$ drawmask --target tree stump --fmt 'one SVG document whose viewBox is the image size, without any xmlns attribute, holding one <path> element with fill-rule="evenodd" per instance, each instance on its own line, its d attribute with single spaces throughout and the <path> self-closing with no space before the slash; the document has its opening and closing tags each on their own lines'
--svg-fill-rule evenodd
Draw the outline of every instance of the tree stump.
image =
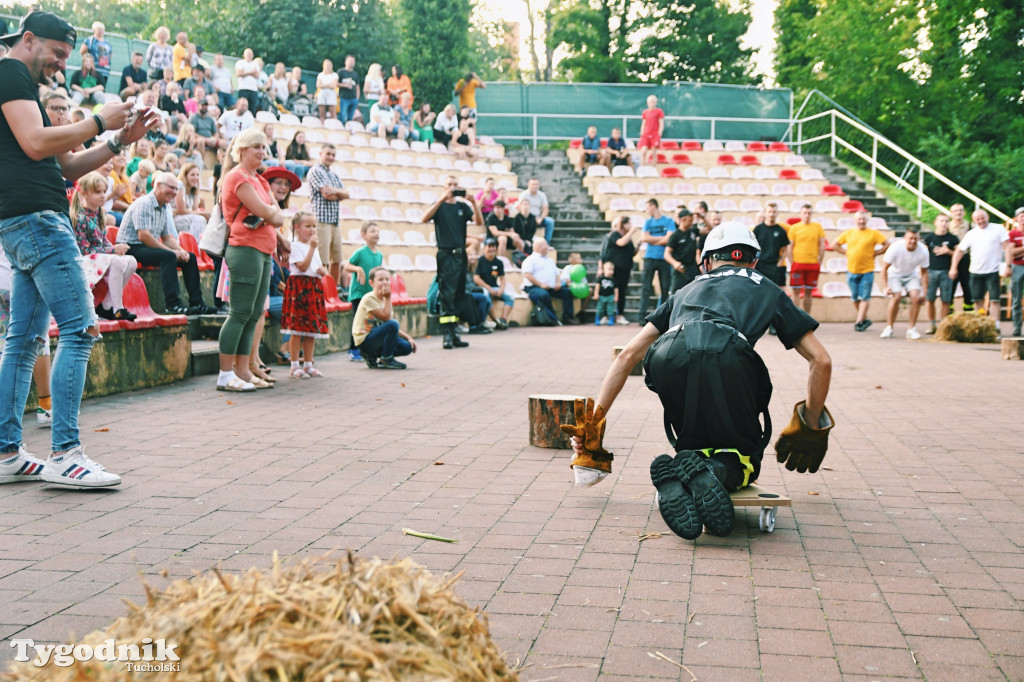
<svg viewBox="0 0 1024 682">
<path fill-rule="evenodd" d="M 1002 357 L 1006 360 L 1019 360 L 1024 359 L 1024 338 L 1020 337 L 1008 337 L 1002 339 L 1001 345 Z"/>
<path fill-rule="evenodd" d="M 559 424 L 576 424 L 574 408 L 574 400 L 583 398 L 578 396 L 562 395 L 530 395 L 529 400 L 529 441 L 531 445 L 538 447 L 564 449 L 570 448 L 569 437 L 561 432 Z"/>
<path fill-rule="evenodd" d="M 643 360 L 641 357 L 631 370 L 629 376 L 643 376 Z M 613 358 L 616 358 L 624 350 L 625 346 L 613 346 Z"/>
</svg>

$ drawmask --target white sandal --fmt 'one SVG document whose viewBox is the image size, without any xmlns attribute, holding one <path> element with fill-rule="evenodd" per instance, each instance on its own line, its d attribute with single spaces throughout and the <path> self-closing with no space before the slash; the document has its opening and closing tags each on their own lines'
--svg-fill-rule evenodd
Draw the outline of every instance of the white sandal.
<svg viewBox="0 0 1024 682">
<path fill-rule="evenodd" d="M 217 391 L 236 392 L 253 392 L 257 389 L 254 384 L 245 381 L 236 376 L 235 376 L 225 385 L 217 385 Z"/>
<path fill-rule="evenodd" d="M 291 370 L 290 374 L 291 378 L 306 379 L 310 376 L 302 367 L 298 367 Z"/>
</svg>

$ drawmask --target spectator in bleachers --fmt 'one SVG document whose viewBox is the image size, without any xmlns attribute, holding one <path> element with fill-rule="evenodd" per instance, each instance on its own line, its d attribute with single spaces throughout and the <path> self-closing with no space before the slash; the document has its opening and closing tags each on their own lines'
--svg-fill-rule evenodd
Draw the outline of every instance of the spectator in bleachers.
<svg viewBox="0 0 1024 682">
<path fill-rule="evenodd" d="M 995 320 L 997 331 L 1001 336 L 1000 303 L 1000 279 L 999 272 L 1005 256 L 1005 263 L 1012 262 L 1008 233 L 1001 225 L 990 223 L 988 212 L 978 209 L 972 213 L 974 227 L 962 238 L 955 251 L 949 276 L 953 277 L 965 255 L 969 253 L 971 257 L 970 268 L 970 287 L 976 301 L 980 302 L 987 293 L 989 298 L 987 312 Z"/>
<path fill-rule="evenodd" d="M 616 324 L 628 326 L 629 322 L 624 313 L 629 283 L 634 267 L 634 258 L 636 254 L 636 248 L 633 242 L 633 236 L 637 229 L 636 225 L 632 224 L 629 216 L 619 216 L 614 221 L 610 232 L 603 241 L 599 258 L 599 267 L 603 267 L 603 262 L 611 262 L 614 266 L 614 277 L 615 281 L 617 306 Z"/>
<path fill-rule="evenodd" d="M 314 165 L 310 157 L 309 151 L 305 141 L 305 134 L 302 130 L 298 130 L 294 135 L 292 140 L 287 147 L 285 151 L 285 167 L 296 175 L 301 179 L 305 179 L 310 168 Z"/>
<path fill-rule="evenodd" d="M 475 96 L 477 89 L 486 89 L 486 85 L 475 72 L 469 72 L 465 77 L 456 82 L 454 90 L 459 99 L 459 108 L 467 107 L 470 111 L 469 115 L 474 119 L 477 119 L 478 113 L 477 104 Z"/>
<path fill-rule="evenodd" d="M 141 197 L 148 193 L 153 181 L 153 175 L 156 171 L 156 167 L 152 160 L 145 159 L 138 163 L 136 171 L 129 177 L 130 189 L 134 197 Z"/>
<path fill-rule="evenodd" d="M 549 247 L 545 239 L 539 238 L 534 241 L 532 254 L 525 259 L 521 267 L 525 282 L 524 289 L 533 304 L 544 306 L 556 321 L 558 317 L 553 304 L 552 297 L 557 296 L 561 299 L 563 307 L 562 324 L 580 324 L 572 315 L 574 308 L 574 298 L 568 287 L 563 287 L 560 278 L 560 274 L 556 264 L 548 255 Z"/>
<path fill-rule="evenodd" d="M 781 288 L 785 288 L 785 251 L 790 242 L 786 229 L 777 223 L 778 205 L 771 200 L 765 207 L 763 221 L 756 225 L 753 232 L 761 248 L 760 256 L 756 265 L 756 269 Z M 781 260 L 783 265 L 779 265 Z"/>
<path fill-rule="evenodd" d="M 880 335 L 883 339 L 892 338 L 894 331 L 895 320 L 902 297 L 907 296 L 910 301 L 908 316 L 909 327 L 906 333 L 908 339 L 916 340 L 921 338 L 921 334 L 916 330 L 916 323 L 919 311 L 924 299 L 923 291 L 927 288 L 929 259 L 928 248 L 919 246 L 918 226 L 909 226 L 904 234 L 904 238 L 893 243 L 883 257 L 882 277 L 886 284 L 885 294 L 890 297 L 887 314 L 887 325 Z"/>
<path fill-rule="evenodd" d="M 339 84 L 339 74 L 335 72 L 331 60 L 325 59 L 322 64 L 322 71 L 317 75 L 316 82 L 317 93 L 316 100 L 321 124 L 325 121 L 328 116 L 332 118 L 336 116 L 338 101 L 337 89 Z"/>
<path fill-rule="evenodd" d="M 482 214 L 486 223 L 488 218 L 493 211 L 495 202 L 501 197 L 495 187 L 495 183 L 494 178 L 489 177 L 485 179 L 483 189 L 477 193 L 476 198 L 477 202 L 481 209 Z"/>
<path fill-rule="evenodd" d="M 581 173 L 586 171 L 589 166 L 597 164 L 611 165 L 605 162 L 608 156 L 601 146 L 601 140 L 597 133 L 597 127 L 592 125 L 588 127 L 586 135 L 582 139 L 582 150 L 578 160 L 578 169 Z"/>
<path fill-rule="evenodd" d="M 67 125 L 72 122 L 69 116 L 70 108 L 70 104 L 68 99 L 61 91 L 51 91 L 42 96 L 41 100 L 48 117 L 53 125 L 57 126 L 62 125 Z"/>
<path fill-rule="evenodd" d="M 407 139 L 414 140 L 419 140 L 419 134 L 416 129 L 413 122 L 412 95 L 409 93 L 403 93 L 399 104 L 395 106 L 395 110 L 400 130 L 403 132 Z"/>
<path fill-rule="evenodd" d="M 93 58 L 96 70 L 105 82 L 109 79 L 111 60 L 113 49 L 111 43 L 105 39 L 105 27 L 102 22 L 96 21 L 92 25 L 93 34 L 84 40 L 80 50 L 81 55 L 90 54 Z"/>
<path fill-rule="evenodd" d="M 459 123 L 456 110 L 453 105 L 449 104 L 444 107 L 441 113 L 437 115 L 433 125 L 434 139 L 438 142 L 448 147 L 454 138 L 458 133 L 459 127 Z"/>
<path fill-rule="evenodd" d="M 338 111 L 338 118 L 344 123 L 352 120 L 358 108 L 358 103 L 360 92 L 359 77 L 355 70 L 356 58 L 350 54 L 345 57 L 344 68 L 338 71 L 339 83 L 338 96 L 339 100 Z"/>
<path fill-rule="evenodd" d="M 878 231 L 867 227 L 868 217 L 866 212 L 861 211 L 856 214 L 855 227 L 845 230 L 836 241 L 834 250 L 847 256 L 847 280 L 856 314 L 854 329 L 858 331 L 864 331 L 873 324 L 867 317 L 874 281 L 875 257 L 885 253 L 889 246 L 889 240 Z"/>
<path fill-rule="evenodd" d="M 145 60 L 148 70 L 149 81 L 159 81 L 163 76 L 165 69 L 173 66 L 173 47 L 169 44 L 170 32 L 167 27 L 161 26 L 154 33 L 154 42 L 148 46 L 145 56 Z"/>
<path fill-rule="evenodd" d="M 196 256 L 180 246 L 174 224 L 171 205 L 179 189 L 179 183 L 176 177 L 168 173 L 155 174 L 152 192 L 136 199 L 125 214 L 118 232 L 116 244 L 128 244 L 128 254 L 134 257 L 140 264 L 160 267 L 161 280 L 166 302 L 166 314 L 208 314 L 215 311 L 204 304 Z M 177 271 L 180 267 L 189 298 L 189 307 L 184 306 L 181 302 Z"/>
<path fill-rule="evenodd" d="M 289 84 L 289 80 L 285 64 L 282 62 L 277 62 L 273 73 L 268 80 L 267 89 L 267 93 L 272 105 L 272 109 L 285 106 L 290 98 Z"/>
<path fill-rule="evenodd" d="M 214 56 L 214 65 L 210 67 L 208 75 L 214 89 L 214 94 L 218 97 L 220 109 L 223 111 L 230 109 L 234 104 L 233 89 L 231 71 L 224 64 L 223 55 L 218 54 Z"/>
<path fill-rule="evenodd" d="M 316 338 L 328 338 L 328 323 L 326 307 L 320 279 L 327 273 L 320 259 L 317 247 L 317 223 L 314 215 L 300 210 L 292 220 L 293 239 L 289 259 L 289 271 L 282 310 L 282 333 L 290 334 L 291 377 L 300 379 L 324 377 L 323 373 L 314 367 L 313 361 Z M 304 363 L 300 366 L 299 358 L 300 346 Z"/>
<path fill-rule="evenodd" d="M 484 240 L 484 253 L 478 260 L 474 277 L 475 283 L 486 291 L 494 302 L 501 301 L 503 305 L 501 315 L 496 321 L 496 328 L 500 330 L 508 329 L 508 319 L 514 305 L 514 298 L 506 289 L 506 278 L 503 261 L 496 257 L 499 247 L 498 240 L 492 236 Z"/>
<path fill-rule="evenodd" d="M 604 261 L 601 265 L 600 275 L 594 287 L 593 299 L 597 302 L 595 314 L 595 324 L 612 326 L 616 323 L 617 303 L 618 291 L 614 277 L 615 267 L 611 261 Z"/>
<path fill-rule="evenodd" d="M 249 99 L 245 97 L 240 96 L 233 110 L 228 110 L 223 113 L 219 119 L 220 131 L 223 138 L 230 143 L 235 136 L 244 131 L 254 127 L 255 121 L 253 114 L 249 110 Z"/>
<path fill-rule="evenodd" d="M 175 82 L 173 76 L 174 72 L 172 67 L 169 66 L 164 69 L 162 77 L 155 83 L 158 87 L 157 91 L 158 102 L 160 97 L 166 94 L 168 85 Z"/>
<path fill-rule="evenodd" d="M 262 125 L 262 130 L 268 141 L 267 150 L 267 156 L 264 161 L 264 165 L 271 167 L 285 165 L 285 159 L 284 146 L 278 144 L 275 135 L 275 129 L 273 123 L 268 122 Z"/>
<path fill-rule="evenodd" d="M 103 104 L 109 100 L 104 93 L 105 79 L 96 71 L 92 54 L 87 53 L 82 56 L 81 68 L 72 76 L 70 84 L 70 93 L 71 99 L 75 106 L 87 104 Z"/>
<path fill-rule="evenodd" d="M 402 95 L 408 93 L 410 96 L 410 106 L 414 99 L 414 95 L 409 77 L 403 71 L 400 65 L 396 64 L 392 66 L 392 75 L 387 79 L 386 88 L 392 106 L 398 105 L 401 101 Z"/>
<path fill-rule="evenodd" d="M 825 233 L 821 224 L 812 220 L 812 208 L 810 204 L 803 204 L 800 213 L 800 222 L 790 226 L 787 231 L 790 242 L 787 253 L 790 264 L 790 283 L 795 304 L 801 297 L 803 310 L 810 313 L 813 299 L 812 292 L 817 288 L 821 265 L 824 254 Z"/>
<path fill-rule="evenodd" d="M 586 285 L 589 290 L 590 285 L 586 275 L 586 271 L 583 261 L 582 254 L 578 252 L 569 253 L 566 266 L 560 271 L 560 280 L 561 284 L 564 289 L 569 289 L 573 281 L 571 275 L 573 268 L 578 265 L 584 267 L 584 276 L 581 282 Z M 578 323 L 582 323 L 590 297 L 578 298 L 574 294 L 573 299 L 580 302 L 580 310 L 572 316 Z"/>
<path fill-rule="evenodd" d="M 306 85 L 302 78 L 302 68 L 295 65 L 289 73 L 288 78 L 289 101 L 295 97 L 302 95 L 308 95 Z"/>
<path fill-rule="evenodd" d="M 658 97 L 650 94 L 647 98 L 647 107 L 642 113 L 642 121 L 639 141 L 637 145 L 641 153 L 641 165 L 652 165 L 663 134 L 665 123 L 665 115 L 663 110 L 658 107 Z"/>
<path fill-rule="evenodd" d="M 609 168 L 615 166 L 632 166 L 631 155 L 627 148 L 626 140 L 621 135 L 621 130 L 617 127 L 612 129 L 606 150 L 607 154 L 606 158 Z"/>
<path fill-rule="evenodd" d="M 179 32 L 176 36 L 176 43 L 172 49 L 172 64 L 174 79 L 179 85 L 184 85 L 184 82 L 192 76 L 192 68 L 198 64 L 198 57 L 196 53 L 194 44 L 189 43 L 186 32 Z"/>
<path fill-rule="evenodd" d="M 113 210 L 121 213 L 123 218 L 124 212 L 134 199 L 130 181 L 126 169 L 127 162 L 124 151 L 113 156 L 111 160 L 111 170 L 109 174 L 110 179 L 113 184 Z"/>
<path fill-rule="evenodd" d="M 508 257 L 510 251 L 526 252 L 526 245 L 524 241 L 515 229 L 515 220 L 508 215 L 505 202 L 500 199 L 494 202 L 491 213 L 487 214 L 485 221 L 489 238 L 494 238 L 498 256 Z M 481 204 L 481 199 L 478 194 L 477 201 Z"/>
<path fill-rule="evenodd" d="M 371 106 L 382 98 L 385 94 L 385 83 L 382 74 L 381 64 L 374 63 L 370 65 L 363 83 L 363 95 L 365 98 L 368 106 Z"/>
<path fill-rule="evenodd" d="M 352 310 L 358 310 L 360 301 L 372 289 L 369 274 L 374 268 L 380 267 L 383 263 L 383 255 L 378 248 L 380 233 L 378 225 L 371 221 L 365 221 L 360 228 L 360 234 L 365 244 L 352 253 L 343 270 L 351 275 L 347 300 L 352 304 Z M 348 354 L 351 361 L 357 362 L 362 361 L 354 336 L 350 334 L 350 341 Z"/>
<path fill-rule="evenodd" d="M 353 333 L 359 349 L 367 364 L 372 369 L 405 369 L 407 365 L 394 359 L 416 352 L 416 344 L 412 337 L 400 329 L 398 322 L 394 319 L 391 298 L 390 272 L 381 266 L 370 271 L 368 275 L 372 290 L 363 297 L 353 319 Z"/>
<path fill-rule="evenodd" d="M 382 139 L 386 139 L 389 134 L 398 139 L 405 139 L 407 132 L 399 126 L 397 113 L 391 106 L 386 97 L 379 100 L 371 106 L 369 114 L 369 122 L 365 129 L 371 134 L 376 135 Z"/>
<path fill-rule="evenodd" d="M 204 231 L 209 220 L 210 214 L 200 193 L 200 186 L 201 176 L 200 167 L 194 163 L 188 162 L 183 165 L 178 175 L 180 189 L 175 198 L 174 217 L 175 227 L 178 233 L 187 232 L 199 239 Z"/>
<path fill-rule="evenodd" d="M 473 120 L 467 117 L 460 117 L 458 121 L 458 128 L 448 145 L 449 150 L 458 158 L 466 158 L 473 160 L 479 157 L 479 152 L 476 146 L 475 132 L 475 128 Z"/>
<path fill-rule="evenodd" d="M 73 196 L 70 207 L 70 217 L 79 249 L 82 255 L 81 263 L 90 291 L 102 280 L 106 280 L 107 292 L 95 310 L 97 315 L 103 319 L 132 321 L 137 317 L 125 308 L 122 296 L 123 290 L 137 269 L 137 261 L 128 254 L 128 247 L 124 244 L 113 245 L 106 238 L 103 206 L 107 190 L 107 178 L 95 171 L 85 174 L 78 182 L 78 189 Z"/>
<path fill-rule="evenodd" d="M 530 200 L 523 194 L 517 200 L 514 206 L 516 213 L 513 217 L 513 226 L 515 231 L 519 236 L 523 244 L 522 248 L 516 249 L 527 255 L 532 254 L 537 228 L 536 220 L 531 213 L 531 209 Z"/>
<path fill-rule="evenodd" d="M 176 175 L 179 170 L 179 165 L 180 167 L 178 156 L 172 152 L 166 152 L 162 158 L 162 163 L 157 165 L 157 172 L 167 172 Z"/>
<path fill-rule="evenodd" d="M 259 100 L 260 66 L 256 63 L 252 48 L 246 48 L 243 52 L 243 59 L 235 63 L 235 70 L 239 99 L 245 98 L 248 102 L 247 110 L 255 112 L 259 110 Z"/>
<path fill-rule="evenodd" d="M 146 138 L 142 138 L 133 145 L 129 151 L 129 161 L 127 167 L 127 171 L 130 175 L 137 170 L 141 161 L 146 160 L 152 161 L 154 153 L 153 142 Z"/>
<path fill-rule="evenodd" d="M 672 268 L 665 259 L 664 252 L 671 233 L 676 229 L 675 222 L 669 217 L 662 214 L 657 199 L 652 197 L 646 202 L 646 210 L 648 217 L 645 221 L 640 241 L 647 245 L 644 255 L 638 324 L 645 325 L 650 299 L 653 294 L 653 283 L 657 275 L 660 291 L 659 304 L 667 298 L 670 289 Z"/>
<path fill-rule="evenodd" d="M 536 177 L 528 179 L 527 191 L 520 195 L 519 200 L 527 199 L 529 203 L 529 213 L 535 221 L 537 227 L 543 226 L 545 240 L 550 244 L 555 224 L 553 219 L 549 215 L 550 206 L 545 193 L 540 190 L 540 182 Z M 522 208 L 519 213 L 523 213 Z"/>
<path fill-rule="evenodd" d="M 468 266 L 465 275 L 465 301 L 469 302 L 470 313 L 463 316 L 463 320 L 469 325 L 468 334 L 489 334 L 493 332 L 486 324 L 492 304 L 489 292 L 475 281 L 478 260 L 479 262 L 481 254 L 475 250 L 467 249 L 467 256 Z M 482 244 L 479 251 L 483 251 Z"/>
<path fill-rule="evenodd" d="M 668 294 L 671 295 L 693 281 L 699 272 L 698 264 L 696 259 L 699 231 L 693 227 L 693 215 L 685 206 L 678 210 L 676 230 L 669 235 L 664 254 L 664 259 L 672 269 L 671 276 L 671 282 Z"/>
<path fill-rule="evenodd" d="M 1022 322 L 1024 322 L 1024 311 L 1022 311 L 1022 299 L 1024 299 L 1024 207 L 1020 207 L 1015 210 L 1014 217 L 1014 228 L 1009 232 L 1008 253 L 1008 265 L 1010 269 L 1011 318 L 1013 325 L 1013 337 L 1020 337 L 1022 333 Z"/>
<path fill-rule="evenodd" d="M 195 88 L 202 87 L 205 95 L 211 85 L 206 77 L 206 69 L 201 64 L 197 64 L 191 68 L 190 76 L 181 84 L 182 92 L 186 99 L 194 97 Z"/>
<path fill-rule="evenodd" d="M 418 135 L 418 139 L 429 144 L 434 141 L 434 122 L 436 118 L 436 114 L 431 111 L 431 105 L 428 103 L 423 103 L 413 116 L 414 128 Z"/>
<path fill-rule="evenodd" d="M 160 98 L 159 105 L 159 109 L 169 114 L 169 121 L 171 125 L 171 131 L 175 132 L 179 130 L 182 124 L 186 124 L 188 119 L 183 100 L 180 95 L 180 87 L 175 81 L 167 84 L 166 93 Z"/>
<path fill-rule="evenodd" d="M 306 179 L 310 187 L 310 205 L 317 222 L 318 248 L 322 262 L 327 266 L 336 283 L 341 283 L 342 248 L 342 237 L 339 222 L 339 207 L 341 201 L 349 198 L 349 193 L 344 189 L 340 177 L 330 169 L 335 160 L 337 150 L 331 143 L 321 145 L 319 162 L 309 170 Z"/>
<path fill-rule="evenodd" d="M 934 232 L 924 235 L 922 240 L 929 251 L 928 285 L 926 289 L 927 311 L 930 323 L 927 335 L 936 334 L 937 328 L 935 303 L 937 293 L 944 308 L 940 311 L 942 316 L 953 313 L 953 301 L 956 282 L 948 276 L 952 261 L 952 256 L 960 240 L 949 229 L 950 219 L 948 215 L 940 214 L 934 220 Z"/>
<path fill-rule="evenodd" d="M 119 93 L 122 100 L 127 100 L 128 97 L 137 97 L 145 86 L 148 79 L 143 64 L 143 54 L 137 51 L 132 53 L 130 64 L 126 65 L 122 71 Z"/>
<path fill-rule="evenodd" d="M 215 151 L 221 147 L 223 140 L 218 131 L 218 121 L 210 113 L 210 104 L 205 101 L 200 101 L 196 113 L 188 120 L 196 135 L 196 145 L 201 154 L 208 149 Z"/>
</svg>

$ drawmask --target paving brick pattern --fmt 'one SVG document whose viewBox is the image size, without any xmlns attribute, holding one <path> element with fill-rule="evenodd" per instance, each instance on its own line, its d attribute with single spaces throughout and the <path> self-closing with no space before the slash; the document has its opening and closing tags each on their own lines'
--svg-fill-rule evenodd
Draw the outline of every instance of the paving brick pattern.
<svg viewBox="0 0 1024 682">
<path fill-rule="evenodd" d="M 824 467 L 817 475 L 789 473 L 767 459 L 759 482 L 793 497 L 793 508 L 780 510 L 773 535 L 757 530 L 757 508 L 739 509 L 734 535 L 686 542 L 670 534 L 654 507 L 647 464 L 666 449 L 659 404 L 639 377 L 632 377 L 610 415 L 606 446 L 616 454 L 614 475 L 591 490 L 570 488 L 569 453 L 527 446 L 527 396 L 533 392 L 594 394 L 612 354 L 637 328 L 520 329 L 474 338 L 468 351 L 441 351 L 439 339 L 424 339 L 406 372 L 372 372 L 336 354 L 319 362 L 328 379 L 299 381 L 282 378 L 274 391 L 238 397 L 217 393 L 209 376 L 167 388 L 88 401 L 81 418 L 89 452 L 126 480 L 117 490 L 73 492 L 31 484 L 0 487 L 0 640 L 17 636 L 52 642 L 102 626 L 142 594 L 140 578 L 161 586 L 161 570 L 174 578 L 220 565 L 229 571 L 267 565 L 273 553 L 307 555 L 348 548 L 384 557 L 409 555 L 435 572 L 463 572 L 459 594 L 488 613 L 492 634 L 525 680 L 663 679 L 742 680 L 1024 679 L 1024 514 L 1020 469 L 1024 429 L 1018 407 L 1024 364 L 1002 361 L 991 348 L 879 339 L 836 324 L 820 330 L 835 362 L 830 407 L 838 423 Z M 804 361 L 768 337 L 759 344 L 776 386 L 771 412 L 778 428 L 804 392 Z M 445 545 L 402 535 L 403 526 L 460 539 Z M 29 449 L 44 452 L 49 433 L 29 427 Z M 0 660 L 10 659 L 13 650 L 0 643 Z"/>
</svg>

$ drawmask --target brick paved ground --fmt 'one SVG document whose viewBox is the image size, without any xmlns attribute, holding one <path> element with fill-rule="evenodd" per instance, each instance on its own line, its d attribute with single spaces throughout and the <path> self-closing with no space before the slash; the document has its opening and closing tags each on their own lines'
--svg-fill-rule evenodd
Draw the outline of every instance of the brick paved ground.
<svg viewBox="0 0 1024 682">
<path fill-rule="evenodd" d="M 226 399 L 207 377 L 160 390 L 89 401 L 81 417 L 90 453 L 126 478 L 124 486 L 112 491 L 72 492 L 30 484 L 0 487 L 0 640 L 18 636 L 49 642 L 101 626 L 123 611 L 122 598 L 140 596 L 140 575 L 161 585 L 160 570 L 182 577 L 218 564 L 230 569 L 267 565 L 272 552 L 311 554 L 348 547 L 368 555 L 409 555 L 436 572 L 465 571 L 459 593 L 488 612 L 492 631 L 510 662 L 524 665 L 523 680 L 691 679 L 678 663 L 703 680 L 808 680 L 897 678 L 975 680 L 1024 679 L 1024 519 L 1020 467 L 1024 429 L 1017 406 L 1024 365 L 1002 361 L 995 349 L 888 340 L 833 324 L 820 332 L 836 362 L 829 405 L 838 423 L 825 466 L 816 476 L 789 473 L 767 460 L 760 482 L 793 496 L 793 509 L 780 509 L 774 535 L 758 532 L 756 509 L 740 509 L 734 536 L 686 542 L 668 533 L 653 504 L 647 463 L 666 448 L 658 402 L 634 376 L 610 415 L 607 444 L 616 454 L 615 475 L 593 489 L 571 489 L 568 453 L 527 446 L 527 395 L 540 392 L 594 393 L 615 345 L 625 342 L 634 329 L 513 330 L 478 339 L 468 351 L 441 351 L 439 339 L 425 339 L 408 372 L 372 372 L 337 355 L 320 362 L 329 379 L 302 381 L 282 379 L 276 391 Z M 777 387 L 771 410 L 778 426 L 803 393 L 804 361 L 768 337 L 760 345 Z M 450 545 L 403 536 L 403 526 L 461 539 Z M 36 452 L 45 450 L 49 433 L 31 428 L 26 443 Z M 638 545 L 638 533 L 666 533 Z"/>
</svg>

